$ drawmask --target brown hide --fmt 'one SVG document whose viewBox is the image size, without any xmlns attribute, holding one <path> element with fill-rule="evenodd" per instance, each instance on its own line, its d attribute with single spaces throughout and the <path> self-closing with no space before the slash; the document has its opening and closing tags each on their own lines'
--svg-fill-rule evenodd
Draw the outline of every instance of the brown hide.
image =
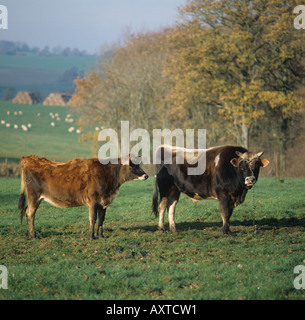
<svg viewBox="0 0 305 320">
<path fill-rule="evenodd" d="M 138 166 L 130 162 L 128 165 L 119 164 L 101 164 L 97 158 L 85 159 L 75 159 L 65 163 L 59 162 L 55 162 L 35 156 L 22 157 L 20 161 L 21 177 L 21 194 L 19 202 L 19 208 L 21 211 L 21 219 L 26 210 L 28 221 L 29 232 L 32 237 L 35 237 L 34 220 L 35 213 L 41 201 L 44 200 L 57 207 L 62 207 L 89 206 L 89 216 L 91 228 L 90 233 L 90 238 L 93 238 L 95 219 L 96 221 L 97 212 L 103 221 L 106 209 L 117 195 L 120 187 L 124 182 L 132 180 L 144 180 L 148 177 L 144 171 Z M 26 186 L 28 201 L 28 206 L 25 210 L 24 190 Z M 99 226 L 102 230 L 102 221 L 100 221 Z"/>
</svg>

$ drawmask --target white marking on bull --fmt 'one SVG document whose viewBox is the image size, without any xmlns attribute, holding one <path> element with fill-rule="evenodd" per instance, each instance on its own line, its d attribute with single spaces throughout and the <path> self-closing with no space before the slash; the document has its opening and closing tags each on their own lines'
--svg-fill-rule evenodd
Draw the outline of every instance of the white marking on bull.
<svg viewBox="0 0 305 320">
<path fill-rule="evenodd" d="M 214 164 L 215 162 L 215 166 L 216 168 L 220 159 L 220 153 L 215 157 Z"/>
</svg>

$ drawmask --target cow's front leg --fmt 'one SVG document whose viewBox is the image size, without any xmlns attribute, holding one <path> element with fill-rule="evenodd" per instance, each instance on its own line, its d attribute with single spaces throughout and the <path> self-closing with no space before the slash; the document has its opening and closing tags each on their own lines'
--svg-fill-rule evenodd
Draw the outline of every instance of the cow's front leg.
<svg viewBox="0 0 305 320">
<path fill-rule="evenodd" d="M 98 219 L 98 227 L 97 234 L 100 239 L 103 238 L 103 223 L 105 218 L 106 208 L 105 209 L 100 205 L 98 205 L 97 209 L 98 217 L 99 221 Z"/>
<path fill-rule="evenodd" d="M 95 205 L 96 204 L 90 204 L 89 207 L 89 224 L 90 222 L 89 231 L 89 240 L 91 240 L 95 238 L 94 236 L 94 232 L 95 224 L 97 216 L 97 209 Z"/>
<path fill-rule="evenodd" d="M 230 221 L 229 221 L 233 211 L 233 207 L 234 205 L 230 198 L 229 200 L 227 197 L 223 196 L 218 198 L 223 224 L 223 234 L 226 235 L 230 234 L 231 233 L 229 228 L 230 224 Z"/>
</svg>

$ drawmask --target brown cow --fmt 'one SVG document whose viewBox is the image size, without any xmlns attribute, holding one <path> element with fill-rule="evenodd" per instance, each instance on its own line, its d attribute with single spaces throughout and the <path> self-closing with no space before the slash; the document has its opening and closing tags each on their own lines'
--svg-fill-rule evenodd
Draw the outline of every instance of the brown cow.
<svg viewBox="0 0 305 320">
<path fill-rule="evenodd" d="M 84 159 L 75 159 L 65 163 L 51 161 L 45 158 L 39 158 L 36 156 L 27 156 L 20 159 L 21 181 L 21 193 L 18 204 L 21 222 L 25 212 L 27 216 L 28 230 L 30 237 L 35 237 L 34 219 L 36 211 L 42 199 L 57 207 L 63 208 L 68 207 L 85 206 L 89 206 L 89 219 L 90 223 L 89 236 L 90 240 L 94 238 L 94 228 L 98 213 L 99 220 L 97 233 L 100 239 L 103 237 L 103 222 L 105 218 L 106 209 L 118 194 L 119 188 L 124 182 L 134 180 L 145 180 L 149 177 L 139 166 L 138 159 L 130 157 L 127 166 L 118 158 L 118 164 L 109 163 L 104 165 L 100 163 L 98 158 Z M 25 208 L 25 186 L 29 205 Z"/>
</svg>

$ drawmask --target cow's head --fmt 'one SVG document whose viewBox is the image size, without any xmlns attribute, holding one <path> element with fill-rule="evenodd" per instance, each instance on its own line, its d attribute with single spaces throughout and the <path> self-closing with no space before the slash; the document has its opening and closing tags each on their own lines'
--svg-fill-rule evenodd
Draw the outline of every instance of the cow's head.
<svg viewBox="0 0 305 320">
<path fill-rule="evenodd" d="M 122 171 L 124 181 L 139 180 L 145 180 L 149 177 L 148 176 L 140 167 L 141 157 L 137 157 L 131 154 L 129 156 L 129 160 L 127 164 L 123 164 L 123 173 Z"/>
<path fill-rule="evenodd" d="M 238 151 L 236 151 L 238 158 L 234 158 L 230 161 L 233 166 L 239 169 L 240 172 L 244 180 L 246 187 L 250 189 L 256 182 L 258 178 L 260 167 L 266 167 L 269 163 L 270 162 L 266 159 L 262 159 L 260 158 L 264 152 L 254 153 L 247 152 L 243 153 Z"/>
</svg>

